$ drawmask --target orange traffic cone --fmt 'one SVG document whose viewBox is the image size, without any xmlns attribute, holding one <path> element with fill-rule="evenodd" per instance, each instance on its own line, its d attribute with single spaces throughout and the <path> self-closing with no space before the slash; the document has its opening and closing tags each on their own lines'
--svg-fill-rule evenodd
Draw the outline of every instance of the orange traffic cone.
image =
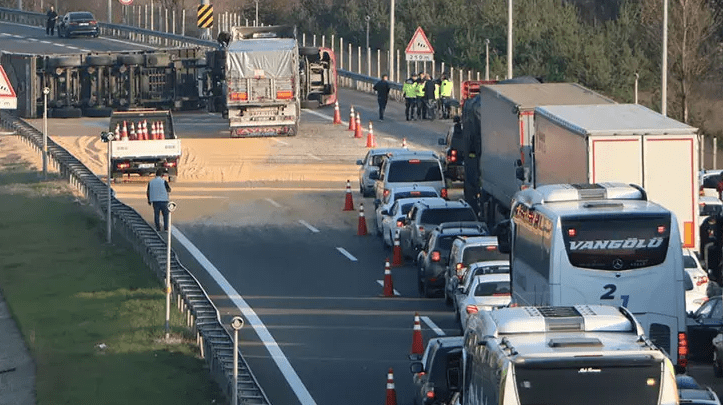
<svg viewBox="0 0 723 405">
<path fill-rule="evenodd" d="M 149 136 L 149 134 L 147 126 L 147 120 L 144 120 L 141 125 L 142 125 L 142 130 L 144 138 L 148 138 Z"/>
<path fill-rule="evenodd" d="M 366 221 L 365 217 L 363 204 L 360 204 L 359 212 L 358 231 L 357 235 L 360 236 L 366 236 L 367 234 L 367 230 Z"/>
<path fill-rule="evenodd" d="M 342 124 L 339 108 L 338 101 L 337 102 L 336 100 L 335 105 L 333 120 L 333 124 Z"/>
<path fill-rule="evenodd" d="M 413 334 L 413 340 L 412 345 L 411 354 L 417 354 L 422 355 L 424 350 L 422 339 L 420 318 L 418 313 L 415 313 L 414 321 Z"/>
<path fill-rule="evenodd" d="M 360 115 L 357 111 L 356 116 L 355 130 L 354 137 L 357 138 L 362 138 L 362 132 Z"/>
<path fill-rule="evenodd" d="M 130 135 L 129 135 L 131 139 L 136 139 L 138 136 L 137 132 L 136 132 L 134 123 L 132 122 L 130 122 Z"/>
<path fill-rule="evenodd" d="M 393 253 L 392 266 L 397 267 L 403 265 L 403 257 L 401 248 L 400 243 L 400 233 L 398 229 L 395 233 L 393 244 Z"/>
<path fill-rule="evenodd" d="M 356 127 L 355 117 L 355 113 L 353 105 L 351 106 L 350 115 L 349 125 L 348 129 L 351 131 L 355 131 Z"/>
<path fill-rule="evenodd" d="M 402 148 L 407 148 L 407 145 L 406 138 L 403 138 L 402 143 Z"/>
<path fill-rule="evenodd" d="M 393 374 L 393 370 L 391 367 L 388 372 L 387 383 L 386 396 L 386 400 L 385 405 L 397 405 L 396 394 Z"/>
<path fill-rule="evenodd" d="M 353 211 L 354 207 L 350 182 L 351 181 L 347 180 L 346 189 L 345 205 L 343 211 Z"/>
<path fill-rule="evenodd" d="M 366 147 L 368 148 L 372 148 L 376 147 L 375 136 L 374 138 L 373 127 L 371 120 L 369 123 L 369 130 L 367 136 L 367 140 Z"/>
<path fill-rule="evenodd" d="M 163 120 L 159 122 L 158 135 L 158 139 L 161 140 L 165 139 L 165 133 Z"/>
<path fill-rule="evenodd" d="M 385 261 L 384 277 L 383 292 L 384 296 L 389 297 L 394 296 L 394 291 L 392 278 L 389 259 L 387 257 Z"/>
<path fill-rule="evenodd" d="M 128 139 L 128 134 L 127 125 L 126 121 L 123 121 L 123 126 L 121 130 L 121 136 L 122 140 L 124 138 Z"/>
</svg>

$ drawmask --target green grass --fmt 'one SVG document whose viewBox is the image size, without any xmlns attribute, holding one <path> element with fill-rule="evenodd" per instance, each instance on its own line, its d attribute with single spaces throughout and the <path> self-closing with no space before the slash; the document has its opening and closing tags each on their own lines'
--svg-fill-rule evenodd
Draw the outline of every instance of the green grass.
<svg viewBox="0 0 723 405">
<path fill-rule="evenodd" d="M 37 182 L 38 174 L 19 166 L 0 171 L 0 288 L 34 358 L 37 369 L 37 404 L 207 404 L 224 402 L 223 396 L 210 375 L 185 329 L 176 307 L 171 308 L 174 344 L 164 344 L 165 297 L 162 284 L 144 264 L 138 255 L 115 234 L 113 246 L 104 244 L 104 224 L 89 207 L 78 204 L 75 197 L 66 192 L 62 181 Z M 96 347 L 101 343 L 108 345 L 104 351 Z"/>
</svg>

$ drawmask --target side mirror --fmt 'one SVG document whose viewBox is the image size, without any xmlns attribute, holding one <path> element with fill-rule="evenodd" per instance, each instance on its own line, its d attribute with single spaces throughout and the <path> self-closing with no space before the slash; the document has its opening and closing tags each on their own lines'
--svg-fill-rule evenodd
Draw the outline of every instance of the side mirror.
<svg viewBox="0 0 723 405">
<path fill-rule="evenodd" d="M 457 367 L 447 369 L 447 384 L 450 391 L 460 391 L 460 369 Z"/>
<path fill-rule="evenodd" d="M 446 146 L 447 145 L 446 138 L 438 138 L 438 144 L 442 146 Z"/>
<path fill-rule="evenodd" d="M 359 165 L 363 165 L 363 161 L 360 159 L 356 161 L 356 164 Z"/>
<path fill-rule="evenodd" d="M 497 224 L 493 229 L 493 235 L 497 236 L 498 246 L 498 252 L 505 254 L 509 254 L 511 250 L 511 220 L 506 220 Z"/>
<path fill-rule="evenodd" d="M 517 166 L 515 169 L 515 173 L 516 179 L 524 182 L 526 180 L 525 177 L 525 168 L 520 166 Z"/>
<path fill-rule="evenodd" d="M 420 362 L 414 362 L 410 364 L 410 370 L 412 374 L 415 374 L 420 373 L 424 371 L 423 366 L 424 365 Z"/>
</svg>

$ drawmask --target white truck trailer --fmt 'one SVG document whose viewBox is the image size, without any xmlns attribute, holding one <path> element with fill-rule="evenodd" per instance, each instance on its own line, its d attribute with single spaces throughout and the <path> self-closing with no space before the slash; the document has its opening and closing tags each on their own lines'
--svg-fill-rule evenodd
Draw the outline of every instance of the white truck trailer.
<svg viewBox="0 0 723 405">
<path fill-rule="evenodd" d="M 698 229 L 698 133 L 697 129 L 636 104 L 608 104 L 604 105 L 546 105 L 535 108 L 535 133 L 532 168 L 532 185 L 536 187 L 549 184 L 618 182 L 640 185 L 646 190 L 649 199 L 674 212 L 678 221 L 683 247 L 697 249 L 699 244 Z"/>
<path fill-rule="evenodd" d="M 542 105 L 575 104 L 613 104 L 614 101 L 575 83 L 525 83 L 523 84 L 502 84 L 481 86 L 480 90 L 477 111 L 468 111 L 479 116 L 479 133 L 466 127 L 470 121 L 463 116 L 465 137 L 469 138 L 466 143 L 465 170 L 465 198 L 482 213 L 482 218 L 491 226 L 500 220 L 509 217 L 510 204 L 516 192 L 531 186 L 532 158 L 531 153 L 533 140 L 535 135 L 534 112 L 535 107 Z M 518 172 L 522 172 L 525 176 L 517 176 Z"/>
</svg>

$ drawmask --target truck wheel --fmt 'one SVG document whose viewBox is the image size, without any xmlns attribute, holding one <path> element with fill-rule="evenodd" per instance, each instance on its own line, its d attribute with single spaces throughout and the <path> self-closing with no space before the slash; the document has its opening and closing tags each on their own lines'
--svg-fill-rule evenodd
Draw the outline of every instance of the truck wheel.
<svg viewBox="0 0 723 405">
<path fill-rule="evenodd" d="M 120 55 L 118 58 L 119 63 L 123 65 L 142 65 L 144 61 L 144 56 L 139 54 L 127 54 L 125 55 Z"/>
<path fill-rule="evenodd" d="M 83 115 L 87 117 L 110 117 L 114 109 L 110 107 L 102 107 L 88 107 L 83 110 Z"/>
<path fill-rule="evenodd" d="M 81 66 L 80 58 L 67 56 L 65 57 L 54 57 L 46 59 L 46 67 L 50 68 L 65 67 L 76 67 Z"/>
<path fill-rule="evenodd" d="M 59 108 L 54 108 L 50 111 L 53 118 L 80 118 L 82 115 L 82 111 L 80 108 L 70 107 L 63 107 Z"/>
<path fill-rule="evenodd" d="M 116 57 L 109 55 L 90 55 L 85 58 L 86 65 L 87 64 L 90 66 L 110 66 L 116 64 Z"/>
<path fill-rule="evenodd" d="M 319 48 L 317 47 L 299 47 L 299 54 L 302 56 L 318 56 L 319 54 Z"/>
</svg>

